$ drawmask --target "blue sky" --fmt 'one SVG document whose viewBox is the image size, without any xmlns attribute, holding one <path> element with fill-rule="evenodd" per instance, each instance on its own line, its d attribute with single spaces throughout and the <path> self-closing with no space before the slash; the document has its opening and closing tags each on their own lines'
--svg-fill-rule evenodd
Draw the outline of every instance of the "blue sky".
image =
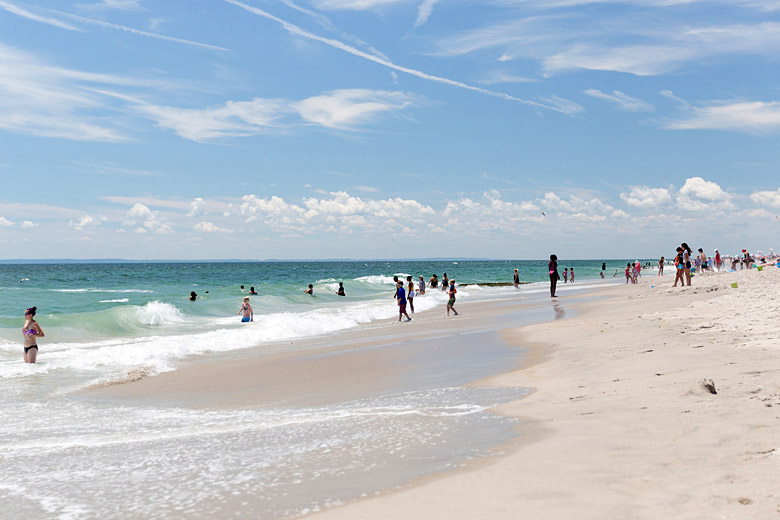
<svg viewBox="0 0 780 520">
<path fill-rule="evenodd" d="M 771 248 L 780 228 L 780 0 L 492 0 L 169 0 L 0 1 L 0 258 L 262 259 L 271 258 L 401 258 L 444 257 L 543 258 L 553 251 L 563 258 L 670 256 L 678 242 L 729 252 Z"/>
</svg>

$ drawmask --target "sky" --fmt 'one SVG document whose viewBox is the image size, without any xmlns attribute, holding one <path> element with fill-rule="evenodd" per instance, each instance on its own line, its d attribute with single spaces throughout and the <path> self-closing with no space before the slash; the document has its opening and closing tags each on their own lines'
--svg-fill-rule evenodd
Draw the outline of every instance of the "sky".
<svg viewBox="0 0 780 520">
<path fill-rule="evenodd" d="M 0 259 L 95 258 L 158 259 L 388 259 L 460 257 L 509 259 L 584 258 L 671 257 L 680 242 L 725 253 L 774 248 L 780 227 L 780 0 L 165 0 L 0 0 Z"/>
</svg>

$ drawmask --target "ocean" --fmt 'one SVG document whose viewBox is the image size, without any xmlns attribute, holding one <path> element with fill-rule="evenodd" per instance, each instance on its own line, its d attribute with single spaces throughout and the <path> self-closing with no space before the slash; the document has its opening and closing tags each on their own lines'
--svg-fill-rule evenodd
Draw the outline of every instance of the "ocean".
<svg viewBox="0 0 780 520">
<path fill-rule="evenodd" d="M 227 262 L 0 264 L 0 518 L 213 518 L 255 503 L 250 516 L 258 518 L 295 517 L 464 463 L 515 436 L 515 421 L 488 413 L 492 406 L 520 398 L 526 390 L 463 387 L 472 380 L 501 372 L 516 351 L 497 348 L 478 363 L 455 357 L 450 364 L 470 367 L 459 372 L 451 366 L 444 375 L 415 378 L 416 383 L 394 392 L 316 408 L 274 407 L 257 410 L 218 411 L 103 403 L 72 397 L 73 391 L 124 380 L 136 373 L 148 375 L 174 370 L 182 363 L 253 349 L 274 352 L 298 348 L 296 340 L 330 335 L 397 316 L 391 277 L 446 275 L 457 280 L 459 301 L 516 300 L 543 301 L 548 289 L 547 261 L 326 261 L 320 262 Z M 606 280 L 599 280 L 602 261 L 560 261 L 560 268 L 573 267 L 578 277 L 562 291 L 622 281 L 624 261 L 607 261 Z M 39 364 L 22 363 L 21 330 L 25 308 L 38 306 L 37 320 L 47 335 L 40 340 Z M 446 298 L 441 291 L 430 291 L 415 303 L 418 314 L 443 309 Z M 252 324 L 241 324 L 237 313 L 251 286 L 259 293 L 250 297 L 255 316 Z M 510 284 L 516 267 L 524 284 L 517 290 Z M 462 356 L 473 356 L 468 347 L 477 337 L 463 339 Z M 347 297 L 335 295 L 339 281 L 343 282 Z M 313 297 L 303 292 L 310 282 L 314 287 Z M 196 301 L 188 300 L 191 290 L 199 295 Z"/>
</svg>

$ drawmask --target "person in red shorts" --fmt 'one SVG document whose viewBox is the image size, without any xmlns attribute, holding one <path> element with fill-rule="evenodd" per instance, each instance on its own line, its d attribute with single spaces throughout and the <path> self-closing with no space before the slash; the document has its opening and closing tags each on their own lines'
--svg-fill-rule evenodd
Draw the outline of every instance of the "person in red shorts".
<svg viewBox="0 0 780 520">
<path fill-rule="evenodd" d="M 404 315 L 407 317 L 407 321 L 411 321 L 411 318 L 406 311 L 407 300 L 406 297 L 406 292 L 401 281 L 398 281 L 396 285 L 397 287 L 397 291 L 396 295 L 399 308 L 399 323 Z"/>
</svg>

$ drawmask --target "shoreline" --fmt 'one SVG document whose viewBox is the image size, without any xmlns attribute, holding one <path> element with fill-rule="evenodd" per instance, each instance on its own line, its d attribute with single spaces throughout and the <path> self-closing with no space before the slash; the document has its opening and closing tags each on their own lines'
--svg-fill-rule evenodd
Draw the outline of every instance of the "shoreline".
<svg viewBox="0 0 780 520">
<path fill-rule="evenodd" d="M 640 284 L 594 290 L 607 298 L 578 305 L 578 316 L 559 322 L 523 326 L 505 333 L 528 349 L 528 358 L 521 368 L 475 383 L 502 386 L 522 385 L 533 389 L 522 399 L 496 407 L 492 412 L 522 419 L 521 434 L 498 454 L 446 473 L 428 476 L 377 496 L 358 500 L 314 515 L 318 520 L 365 518 L 516 518 L 520 513 L 531 518 L 705 518 L 767 518 L 780 512 L 777 465 L 780 418 L 773 408 L 780 405 L 780 351 L 761 344 L 766 338 L 774 339 L 771 320 L 780 303 L 773 293 L 780 284 L 780 269 L 762 273 L 754 270 L 694 277 L 694 287 L 672 289 L 673 277 L 642 279 Z M 747 327 L 740 325 L 740 316 L 724 319 L 732 299 L 738 307 L 758 298 L 766 302 Z M 683 349 L 674 349 L 683 333 L 697 340 Z M 713 379 L 718 394 L 711 394 L 701 383 Z M 768 324 L 758 336 L 749 334 L 760 323 Z M 742 364 L 762 368 L 745 372 L 734 368 Z M 677 316 L 692 307 L 700 312 Z M 729 286 L 736 281 L 743 293 Z M 770 379 L 754 384 L 756 376 Z M 640 305 L 626 307 L 627 299 Z"/>
</svg>

